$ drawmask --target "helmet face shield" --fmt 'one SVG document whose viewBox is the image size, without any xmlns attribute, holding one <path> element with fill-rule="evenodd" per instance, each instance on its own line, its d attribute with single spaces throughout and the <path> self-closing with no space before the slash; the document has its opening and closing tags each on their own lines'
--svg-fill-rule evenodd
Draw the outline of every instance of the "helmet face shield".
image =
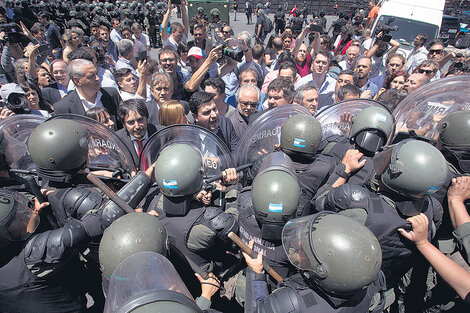
<svg viewBox="0 0 470 313">
<path fill-rule="evenodd" d="M 384 140 L 383 133 L 379 131 L 374 129 L 364 130 L 358 133 L 353 139 L 358 147 L 359 147 L 361 151 L 365 152 L 367 154 L 373 155 L 385 144 L 386 140 Z"/>
<path fill-rule="evenodd" d="M 288 257 L 290 262 L 296 267 L 301 270 L 312 270 L 316 269 L 316 264 L 311 263 L 307 253 L 310 253 L 309 235 L 310 225 L 312 219 L 312 215 L 294 219 L 293 219 L 286 223 L 282 232 L 282 242 L 285 252 Z"/>
<path fill-rule="evenodd" d="M 393 148 L 387 148 L 387 149 L 381 152 L 376 154 L 373 159 L 373 163 L 375 172 L 378 175 L 382 175 L 388 167 L 390 163 Z"/>
<path fill-rule="evenodd" d="M 2 206 L 2 216 L 0 220 L 0 230 L 1 236 L 10 241 L 23 241 L 25 240 L 34 233 L 38 226 L 40 221 L 39 215 L 28 207 L 19 199 L 15 199 L 14 194 L 0 194 L 0 202 Z"/>
</svg>

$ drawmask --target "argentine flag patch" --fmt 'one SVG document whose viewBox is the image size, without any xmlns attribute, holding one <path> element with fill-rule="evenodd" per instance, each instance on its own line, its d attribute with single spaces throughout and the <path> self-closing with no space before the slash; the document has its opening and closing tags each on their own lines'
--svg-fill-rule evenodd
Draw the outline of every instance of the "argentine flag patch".
<svg viewBox="0 0 470 313">
<path fill-rule="evenodd" d="M 305 140 L 303 139 L 295 138 L 294 141 L 293 146 L 301 148 L 305 148 L 306 147 L 305 142 Z"/>
<path fill-rule="evenodd" d="M 163 186 L 164 188 L 173 189 L 178 189 L 178 185 L 177 180 L 169 180 L 163 179 Z"/>
<path fill-rule="evenodd" d="M 282 204 L 270 203 L 269 202 L 269 206 L 268 211 L 271 212 L 277 213 L 281 213 L 283 209 L 283 205 Z"/>
</svg>

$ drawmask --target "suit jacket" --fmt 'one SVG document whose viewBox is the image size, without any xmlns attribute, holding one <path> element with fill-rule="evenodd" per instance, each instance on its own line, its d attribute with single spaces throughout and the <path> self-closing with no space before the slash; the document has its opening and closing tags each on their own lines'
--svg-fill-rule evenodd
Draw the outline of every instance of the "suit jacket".
<svg viewBox="0 0 470 313">
<path fill-rule="evenodd" d="M 129 134 L 126 129 L 127 128 L 123 128 L 119 130 L 115 132 L 115 133 L 119 139 L 120 138 L 131 154 L 136 168 L 138 168 L 140 159 L 135 150 L 134 145 Z M 148 124 L 147 126 L 147 130 L 148 136 L 149 137 L 162 128 L 164 128 L 160 126 L 156 126 L 152 124 Z"/>
<path fill-rule="evenodd" d="M 69 94 L 59 101 L 53 104 L 54 110 L 56 114 L 63 114 L 68 113 L 72 114 L 85 115 L 85 111 L 78 95 L 77 90 L 72 90 Z M 110 114 L 118 129 L 122 128 L 122 125 L 116 120 L 117 110 L 121 99 L 118 91 L 113 88 L 99 88 L 102 94 L 101 101 Z"/>
<path fill-rule="evenodd" d="M 41 90 L 42 95 L 44 100 L 48 102 L 51 106 L 52 105 L 61 100 L 61 98 L 60 93 L 56 82 L 42 89 Z"/>
<path fill-rule="evenodd" d="M 218 121 L 218 127 L 214 132 L 227 146 L 231 152 L 232 153 L 232 157 L 235 157 L 235 153 L 237 149 L 239 138 L 237 134 L 236 133 L 231 121 L 228 118 L 221 116 Z"/>
</svg>

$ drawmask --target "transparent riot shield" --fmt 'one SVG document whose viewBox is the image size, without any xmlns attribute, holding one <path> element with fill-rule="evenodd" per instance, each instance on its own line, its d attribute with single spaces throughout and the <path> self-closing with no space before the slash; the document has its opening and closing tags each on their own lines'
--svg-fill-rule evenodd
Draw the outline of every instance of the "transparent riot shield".
<svg viewBox="0 0 470 313">
<path fill-rule="evenodd" d="M 71 114 L 65 114 L 52 117 L 49 119 L 69 119 L 79 123 L 89 132 L 89 142 L 88 163 L 91 170 L 105 170 L 114 171 L 118 170 L 129 174 L 133 171 L 136 171 L 131 154 L 124 144 L 112 131 L 102 124 L 90 118 L 84 116 Z"/>
<path fill-rule="evenodd" d="M 220 138 L 210 131 L 202 127 L 195 125 L 173 125 L 162 129 L 151 136 L 145 145 L 141 153 L 140 164 L 146 164 L 149 166 L 155 162 L 163 149 L 174 144 L 188 144 L 201 153 L 203 159 L 204 171 L 204 178 L 210 178 L 221 174 L 225 169 L 233 167 L 233 164 L 229 149 L 227 147 Z"/>
<path fill-rule="evenodd" d="M 139 308 L 147 307 L 151 307 L 153 312 L 202 312 L 197 306 L 189 292 L 173 266 L 164 256 L 154 252 L 144 251 L 130 256 L 120 263 L 114 271 L 111 278 L 104 311 L 105 313 L 124 312 L 140 312 Z M 142 310 L 146 313 L 152 311 Z"/>
<path fill-rule="evenodd" d="M 400 102 L 393 112 L 396 122 L 396 127 L 395 134 L 406 132 L 413 131 L 418 135 L 427 137 L 431 139 L 437 139 L 439 134 L 437 127 L 439 121 L 448 114 L 457 111 L 470 110 L 470 75 L 459 75 L 438 80 L 424 85 L 413 92 Z"/>
<path fill-rule="evenodd" d="M 237 150 L 237 164 L 241 165 L 254 161 L 264 154 L 272 152 L 280 143 L 281 128 L 285 121 L 291 116 L 297 114 L 310 114 L 309 110 L 302 106 L 293 104 L 295 105 L 285 105 L 269 110 L 256 119 L 248 128 L 245 133 L 243 138 L 240 139 Z"/>
<path fill-rule="evenodd" d="M 5 155 L 6 161 L 11 167 L 9 168 L 30 171 L 35 171 L 36 167 L 29 154 L 26 143 L 31 133 L 35 128 L 46 120 L 46 118 L 42 116 L 30 114 L 19 114 L 11 116 L 0 121 L 0 128 L 4 135 L 1 144 L 1 152 Z"/>
<path fill-rule="evenodd" d="M 39 115 L 27 114 L 17 114 L 19 115 L 14 115 L 0 121 L 0 128 L 4 133 L 9 135 L 15 139 L 26 144 L 30 134 L 38 125 L 46 121 L 47 118 Z"/>
<path fill-rule="evenodd" d="M 340 135 L 348 138 L 351 129 L 352 121 L 357 114 L 364 109 L 370 107 L 384 107 L 383 105 L 376 101 L 368 99 L 352 99 L 340 102 L 319 113 L 316 117 L 322 126 L 323 138 L 326 138 L 332 135 Z"/>
</svg>

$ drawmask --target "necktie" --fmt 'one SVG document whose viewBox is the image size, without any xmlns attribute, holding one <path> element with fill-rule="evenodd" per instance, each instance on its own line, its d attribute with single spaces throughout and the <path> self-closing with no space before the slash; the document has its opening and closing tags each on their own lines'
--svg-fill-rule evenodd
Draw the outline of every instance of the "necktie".
<svg viewBox="0 0 470 313">
<path fill-rule="evenodd" d="M 141 154 L 143 146 L 143 140 L 140 140 L 136 139 L 135 142 L 136 142 L 138 146 L 138 150 L 137 153 L 140 160 L 141 158 Z M 141 166 L 141 170 L 145 171 L 148 167 L 147 162 L 146 160 L 143 160 L 143 162 Z"/>
</svg>

